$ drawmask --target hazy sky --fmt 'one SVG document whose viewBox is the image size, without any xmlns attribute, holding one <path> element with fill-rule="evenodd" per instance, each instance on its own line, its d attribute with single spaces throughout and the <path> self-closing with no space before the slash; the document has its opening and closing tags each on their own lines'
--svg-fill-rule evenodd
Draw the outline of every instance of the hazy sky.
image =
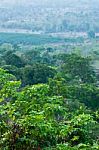
<svg viewBox="0 0 99 150">
<path fill-rule="evenodd" d="M 47 5 L 45 4 L 50 5 L 54 5 L 58 4 L 59 5 L 60 3 L 60 6 L 62 2 L 63 3 L 67 1 L 68 3 L 68 0 L 4 0 L 0 0 L 0 6 L 4 6 L 8 7 L 6 6 L 19 5 L 25 5 L 23 4 L 28 5 L 32 4 L 37 5 Z M 69 0 L 70 1 L 72 0 Z M 74 0 L 74 1 L 75 1 L 76 0 Z"/>
<path fill-rule="evenodd" d="M 8 7 L 6 6 L 19 5 L 23 5 L 21 4 L 25 5 L 23 4 L 28 5 L 32 4 L 37 5 L 47 5 L 45 4 L 52 5 L 57 5 L 58 3 L 58 6 L 62 4 L 63 6 L 65 3 L 65 7 L 67 3 L 74 4 L 74 7 L 77 3 L 81 3 L 86 4 L 88 2 L 89 5 L 92 3 L 93 6 L 96 2 L 97 3 L 99 4 L 99 0 L 0 0 L 0 6 L 4 6 Z"/>
<path fill-rule="evenodd" d="M 6 5 L 4 4 L 11 4 L 9 5 L 13 4 L 17 4 L 28 3 L 26 4 L 33 3 L 39 3 L 37 4 L 42 3 L 40 4 L 45 3 L 60 3 L 67 2 L 71 1 L 69 2 L 74 1 L 74 2 L 81 1 L 89 1 L 87 0 L 0 0 L 0 4 Z M 91 1 L 93 0 L 89 0 Z"/>
<path fill-rule="evenodd" d="M 0 5 L 6 6 L 9 5 L 15 5 L 25 3 L 30 3 L 36 0 L 0 0 Z"/>
<path fill-rule="evenodd" d="M 4 5 L 7 4 L 15 4 L 19 3 L 26 2 L 26 0 L 0 0 L 0 4 Z M 28 0 L 28 1 L 29 1 L 30 0 Z"/>
</svg>

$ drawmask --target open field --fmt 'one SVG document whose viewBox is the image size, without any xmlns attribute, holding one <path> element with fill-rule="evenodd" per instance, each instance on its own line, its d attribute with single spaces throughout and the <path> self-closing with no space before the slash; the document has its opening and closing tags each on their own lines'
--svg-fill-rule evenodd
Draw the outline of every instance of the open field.
<svg viewBox="0 0 99 150">
<path fill-rule="evenodd" d="M 82 43 L 84 42 L 84 38 L 82 37 L 65 37 L 61 35 L 62 36 L 56 36 L 56 37 L 51 35 L 45 34 L 37 34 L 21 33 L 7 33 L 1 32 L 0 35 L 0 44 L 5 43 L 18 44 L 33 45 L 37 45 L 52 44 L 61 44 L 70 43 L 68 44 L 73 43 Z"/>
<path fill-rule="evenodd" d="M 59 43 L 64 41 L 63 38 L 53 37 L 46 35 L 31 34 L 21 33 L 0 33 L 0 44 L 5 43 L 18 44 L 22 44 L 29 45 L 27 44 L 38 45 L 52 43 Z"/>
</svg>

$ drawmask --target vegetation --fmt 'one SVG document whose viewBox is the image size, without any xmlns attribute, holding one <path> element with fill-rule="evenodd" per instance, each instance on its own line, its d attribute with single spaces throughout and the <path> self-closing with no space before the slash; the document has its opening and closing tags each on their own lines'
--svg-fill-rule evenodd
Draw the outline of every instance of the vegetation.
<svg viewBox="0 0 99 150">
<path fill-rule="evenodd" d="M 0 1 L 0 150 L 99 150 L 99 20 L 99 2 L 96 0 L 68 0 L 63 0 L 59 2 L 58 0 L 28 0 L 30 1 L 23 0 L 11 3 L 10 0 Z"/>
<path fill-rule="evenodd" d="M 0 75 L 0 144 L 1 150 L 25 150 L 23 149 L 30 150 L 77 150 L 81 149 L 82 150 L 87 149 L 85 150 L 93 149 L 91 150 L 99 149 L 99 143 L 98 139 L 99 135 L 99 95 L 98 78 L 94 68 L 92 59 L 88 56 L 82 56 L 77 52 L 69 54 L 62 54 L 60 53 L 56 55 L 56 50 L 50 47 L 38 47 L 40 48 L 35 47 L 27 51 L 17 46 L 13 46 L 5 44 L 1 46 L 0 50 L 1 52 L 1 63 Z"/>
<path fill-rule="evenodd" d="M 98 23 L 99 18 L 98 7 L 99 3 L 95 0 L 88 1 L 71 0 L 67 1 L 63 0 L 59 3 L 58 0 L 39 0 L 39 4 L 37 0 L 29 0 L 29 3 L 23 1 L 15 4 L 13 0 L 11 4 L 9 0 L 0 2 L 0 150 L 99 150 L 99 32 L 99 21 Z"/>
<path fill-rule="evenodd" d="M 17 5 L 14 5 L 8 2 L 8 6 L 7 4 L 5 8 L 4 6 L 6 5 L 2 5 L 3 1 L 1 2 L 0 17 L 1 22 L 0 27 L 3 28 L 3 31 L 14 31 L 14 29 L 19 32 L 29 32 L 48 33 L 67 32 L 80 32 L 82 33 L 92 31 L 94 30 L 95 34 L 99 32 L 99 27 L 98 29 L 99 23 L 98 21 L 99 19 L 98 7 L 99 3 L 97 0 L 78 1 L 80 0 L 68 0 L 70 1 L 64 0 L 60 1 L 60 2 L 56 0 L 53 0 L 53 2 L 50 0 L 49 1 L 43 0 L 35 1 L 29 0 L 28 5 L 25 1 L 20 2 L 19 6 L 18 3 L 14 3 Z"/>
<path fill-rule="evenodd" d="M 24 34 L 18 33 L 0 33 L 0 44 L 6 43 L 10 43 L 14 45 L 19 44 L 30 45 L 28 44 L 33 45 L 41 45 L 51 43 L 57 43 L 61 41 L 62 43 L 63 39 L 61 38 L 55 37 L 57 38 L 46 35 L 29 34 L 23 33 Z"/>
</svg>

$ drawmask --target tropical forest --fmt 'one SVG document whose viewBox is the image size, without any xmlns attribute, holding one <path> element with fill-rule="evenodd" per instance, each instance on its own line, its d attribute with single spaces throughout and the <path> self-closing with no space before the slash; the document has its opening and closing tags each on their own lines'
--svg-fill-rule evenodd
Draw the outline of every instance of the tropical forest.
<svg viewBox="0 0 99 150">
<path fill-rule="evenodd" d="M 0 1 L 0 150 L 99 150 L 99 2 L 95 0 L 73 0 L 53 0 L 53 2 L 50 0 L 29 0 L 28 2 L 25 0 L 20 1 L 16 0 L 11 1 L 9 0 Z"/>
</svg>

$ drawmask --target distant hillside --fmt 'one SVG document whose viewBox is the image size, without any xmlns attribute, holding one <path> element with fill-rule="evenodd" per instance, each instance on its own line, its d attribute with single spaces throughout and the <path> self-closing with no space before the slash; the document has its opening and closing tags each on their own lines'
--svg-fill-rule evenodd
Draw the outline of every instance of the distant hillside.
<svg viewBox="0 0 99 150">
<path fill-rule="evenodd" d="M 99 2 L 95 0 L 88 1 L 90 0 L 68 0 L 70 1 L 64 0 L 38 0 L 29 0 L 28 2 L 25 0 L 20 1 L 18 0 L 13 0 L 11 4 L 11 0 L 5 0 L 1 2 L 0 3 L 0 28 L 11 29 L 19 29 L 30 30 L 34 32 L 52 33 L 73 31 L 76 32 L 89 32 L 87 31 L 92 30 L 95 32 L 99 32 L 99 8 L 98 10 Z"/>
</svg>

